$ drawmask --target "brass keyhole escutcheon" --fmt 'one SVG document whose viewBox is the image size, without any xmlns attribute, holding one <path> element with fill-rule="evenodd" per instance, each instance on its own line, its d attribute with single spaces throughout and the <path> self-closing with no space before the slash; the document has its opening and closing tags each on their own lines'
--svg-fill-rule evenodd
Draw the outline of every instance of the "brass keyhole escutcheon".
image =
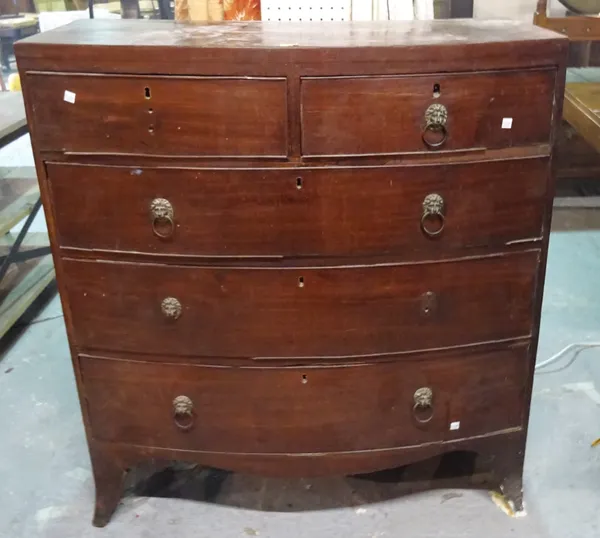
<svg viewBox="0 0 600 538">
<path fill-rule="evenodd" d="M 420 302 L 420 306 L 421 312 L 424 317 L 429 317 L 435 314 L 437 310 L 438 304 L 437 297 L 434 292 L 429 291 L 421 295 Z"/>
</svg>

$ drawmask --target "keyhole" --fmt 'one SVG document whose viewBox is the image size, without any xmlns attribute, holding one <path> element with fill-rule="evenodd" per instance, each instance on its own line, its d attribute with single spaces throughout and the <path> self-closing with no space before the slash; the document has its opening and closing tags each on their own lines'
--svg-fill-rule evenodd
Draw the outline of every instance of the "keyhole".
<svg viewBox="0 0 600 538">
<path fill-rule="evenodd" d="M 441 96 L 441 88 L 440 84 L 436 83 L 433 87 L 433 97 L 437 99 L 438 98 Z"/>
<path fill-rule="evenodd" d="M 148 114 L 153 114 L 154 112 L 152 108 L 149 108 L 148 110 Z"/>
<path fill-rule="evenodd" d="M 307 376 L 306 375 L 302 375 L 302 384 L 307 384 L 308 382 Z"/>
<path fill-rule="evenodd" d="M 151 97 L 151 92 L 149 87 L 145 87 L 144 90 L 144 94 L 146 99 L 150 99 Z"/>
<path fill-rule="evenodd" d="M 303 181 L 301 177 L 298 177 L 296 180 L 296 186 L 299 190 L 303 188 Z"/>
<path fill-rule="evenodd" d="M 298 287 L 300 287 L 300 288 L 304 287 L 304 279 L 303 277 L 299 277 L 298 280 Z"/>
<path fill-rule="evenodd" d="M 148 128 L 149 133 L 152 134 L 154 133 L 154 126 L 152 125 L 151 124 Z"/>
</svg>

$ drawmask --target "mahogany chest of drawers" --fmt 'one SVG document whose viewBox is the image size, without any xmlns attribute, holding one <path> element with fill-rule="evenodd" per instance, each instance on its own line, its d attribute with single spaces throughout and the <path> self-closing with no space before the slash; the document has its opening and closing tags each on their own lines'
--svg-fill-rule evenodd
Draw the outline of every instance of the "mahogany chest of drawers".
<svg viewBox="0 0 600 538">
<path fill-rule="evenodd" d="M 489 463 L 505 493 L 519 508 L 524 451 L 540 315 L 553 192 L 552 147 L 561 108 L 567 40 L 552 33 L 520 23 L 463 21 L 357 23 L 184 25 L 166 21 L 95 21 L 80 21 L 17 43 L 16 50 L 96 485 L 95 525 L 105 525 L 118 503 L 124 471 L 144 459 L 183 459 L 247 473 L 306 476 L 365 473 L 456 450 L 476 451 Z"/>
</svg>

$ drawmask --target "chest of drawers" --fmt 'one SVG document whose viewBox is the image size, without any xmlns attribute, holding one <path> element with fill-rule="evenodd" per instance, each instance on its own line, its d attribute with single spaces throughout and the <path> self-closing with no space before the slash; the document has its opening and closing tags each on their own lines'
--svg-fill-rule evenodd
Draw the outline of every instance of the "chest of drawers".
<svg viewBox="0 0 600 538">
<path fill-rule="evenodd" d="M 165 21 L 96 21 L 81 21 L 23 41 L 15 46 L 96 485 L 95 525 L 106 524 L 118 502 L 124 471 L 144 459 L 182 459 L 232 470 L 269 475 L 305 476 L 366 473 L 457 450 L 476 452 L 488 462 L 507 496 L 519 507 L 522 499 L 521 479 L 553 196 L 552 147 L 562 102 L 566 40 L 550 32 L 518 23 L 476 22 L 265 24 L 183 25 Z"/>
</svg>

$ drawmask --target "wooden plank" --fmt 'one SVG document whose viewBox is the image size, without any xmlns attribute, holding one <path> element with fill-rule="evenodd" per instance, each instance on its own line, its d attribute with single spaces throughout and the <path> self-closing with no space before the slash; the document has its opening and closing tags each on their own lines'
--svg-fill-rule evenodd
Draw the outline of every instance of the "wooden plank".
<svg viewBox="0 0 600 538">
<path fill-rule="evenodd" d="M 537 6 L 533 21 L 535 25 L 557 32 L 569 37 L 570 41 L 591 41 L 600 39 L 600 17 L 592 16 L 548 17 L 548 4 L 547 0 L 538 0 Z"/>
<path fill-rule="evenodd" d="M 600 152 L 600 83 L 571 83 L 566 85 L 563 115 L 566 120 L 596 151 Z"/>
<path fill-rule="evenodd" d="M 21 245 L 21 250 L 26 250 L 32 248 L 36 248 L 50 245 L 48 232 L 28 232 L 25 237 Z M 0 236 L 0 256 L 5 255 L 10 247 L 14 242 L 18 234 L 8 233 Z"/>
<path fill-rule="evenodd" d="M 55 274 L 51 255 L 47 255 L 39 259 L 31 260 L 12 265 L 0 286 L 0 296 L 2 300 L 0 307 L 0 339 L 7 332 L 53 279 Z"/>
<path fill-rule="evenodd" d="M 54 277 L 54 269 L 50 254 L 38 258 L 12 265 L 6 275 L 4 281 L 0 283 L 0 338 L 6 333 L 51 281 Z M 49 237 L 47 232 L 31 232 L 26 235 L 19 251 L 24 251 L 38 247 L 49 246 Z M 8 233 L 0 237 L 0 255 L 6 255 L 18 235 Z"/>
<path fill-rule="evenodd" d="M 26 128 L 27 124 L 22 94 L 19 92 L 0 92 L 0 148 L 3 144 L 2 141 L 9 138 L 13 133 L 17 132 L 21 129 Z"/>
<path fill-rule="evenodd" d="M 562 34 L 569 37 L 570 41 L 592 41 L 600 39 L 600 20 L 596 17 L 587 17 L 583 16 L 581 17 L 548 18 L 542 24 L 535 20 L 535 24 Z"/>
<path fill-rule="evenodd" d="M 13 169 L 6 173 L 0 173 L 0 235 L 6 234 L 14 226 L 31 212 L 33 206 L 39 197 L 39 190 L 34 167 L 20 167 Z"/>
<path fill-rule="evenodd" d="M 22 167 L 0 168 L 0 215 L 8 207 L 16 201 L 22 196 L 31 191 L 37 188 L 37 180 L 35 167 Z"/>
<path fill-rule="evenodd" d="M 4 28 L 15 29 L 28 27 L 37 25 L 39 16 L 38 14 L 26 13 L 27 14 L 16 15 L 10 18 L 0 19 L 0 28 Z"/>
<path fill-rule="evenodd" d="M 596 182 L 600 176 L 600 154 L 564 119 L 561 123 L 556 139 L 555 152 L 558 181 L 574 179 L 580 180 L 594 179 Z"/>
<path fill-rule="evenodd" d="M 6 333 L 51 281 L 54 277 L 54 268 L 51 255 L 41 257 L 11 265 L 0 285 L 0 338 Z M 16 238 L 16 234 L 9 234 L 10 229 L 31 212 L 32 207 L 39 196 L 35 167 L 16 167 L 8 169 L 0 169 L 0 255 L 6 255 Z M 20 250 L 26 250 L 49 245 L 48 233 L 27 233 Z"/>
</svg>

